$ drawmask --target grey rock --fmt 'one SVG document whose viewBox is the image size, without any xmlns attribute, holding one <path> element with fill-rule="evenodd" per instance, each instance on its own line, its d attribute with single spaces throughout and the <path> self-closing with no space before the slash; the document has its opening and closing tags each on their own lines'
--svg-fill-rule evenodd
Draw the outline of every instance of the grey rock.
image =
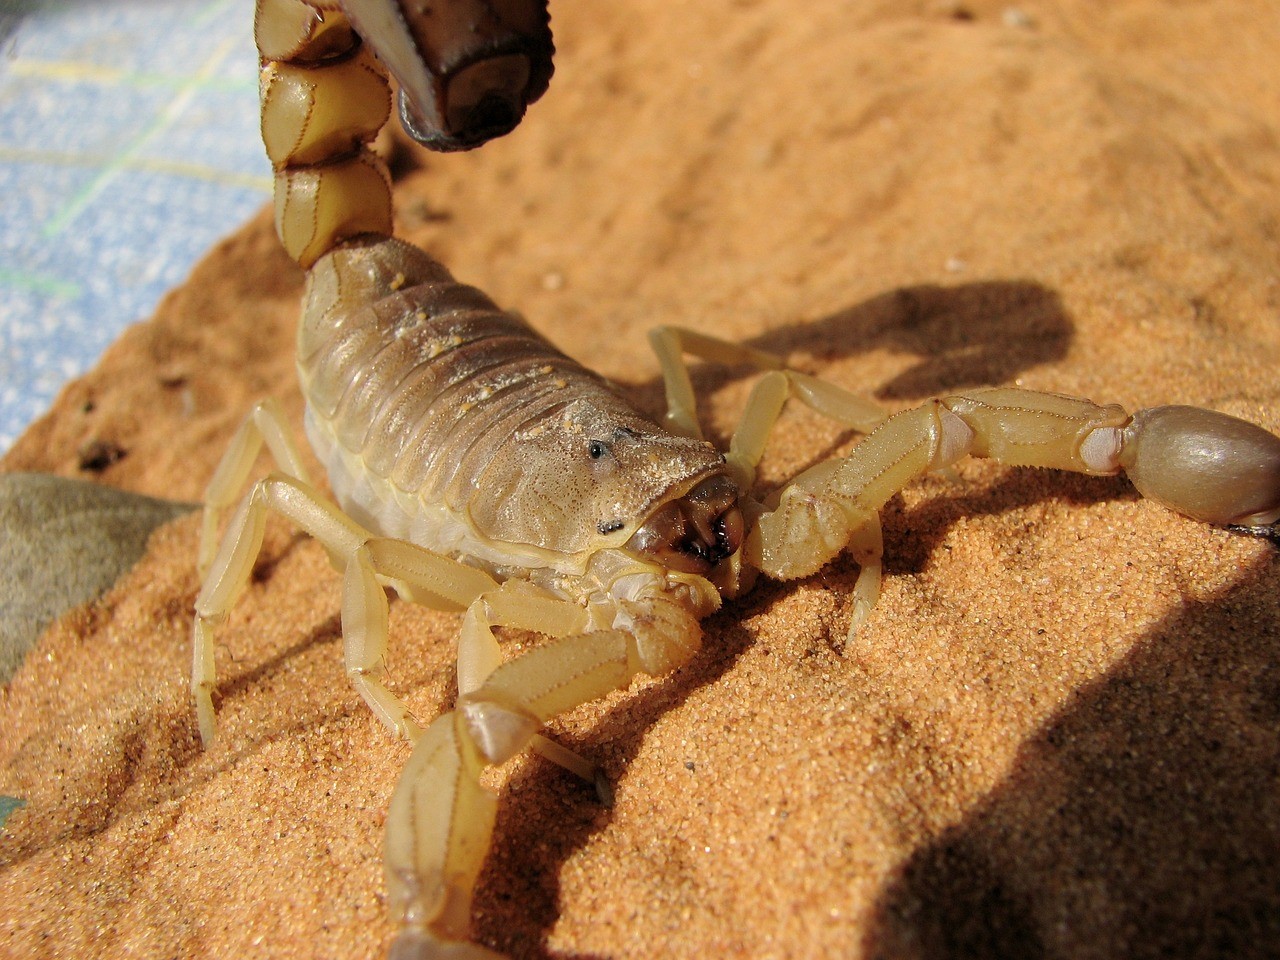
<svg viewBox="0 0 1280 960">
<path fill-rule="evenodd" d="M 0 682 L 7 684 L 45 627 L 61 614 L 102 594 L 143 555 L 149 534 L 159 525 L 194 509 L 196 505 L 146 497 L 87 482 L 34 473 L 0 474 Z"/>
</svg>

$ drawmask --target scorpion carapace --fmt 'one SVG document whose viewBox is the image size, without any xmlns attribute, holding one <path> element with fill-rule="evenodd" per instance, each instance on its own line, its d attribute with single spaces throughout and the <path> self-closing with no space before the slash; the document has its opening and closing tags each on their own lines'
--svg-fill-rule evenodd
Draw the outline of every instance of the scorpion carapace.
<svg viewBox="0 0 1280 960">
<path fill-rule="evenodd" d="M 340 509 L 312 486 L 274 404 L 259 405 L 237 434 L 208 487 L 200 558 L 204 579 L 194 622 L 193 688 L 203 742 L 214 740 L 212 631 L 250 578 L 268 509 L 278 511 L 320 540 L 343 575 L 342 625 L 347 676 L 378 718 L 414 746 L 387 813 L 385 863 L 397 958 L 497 956 L 468 941 L 472 890 L 490 843 L 496 800 L 480 783 L 481 771 L 530 747 L 587 779 L 597 779 L 595 766 L 538 732 L 549 718 L 624 686 L 638 673 L 663 674 L 690 660 L 702 642 L 699 621 L 762 574 L 784 580 L 811 574 L 845 550 L 860 562 L 849 631 L 869 617 L 879 592 L 882 546 L 878 512 L 906 483 L 969 455 L 1103 476 L 1126 470 L 1140 492 L 1195 519 L 1268 533 L 1280 517 L 1280 439 L 1252 424 L 1212 411 L 1173 406 L 1127 414 L 1120 407 L 1011 387 L 940 398 L 885 419 L 877 405 L 784 366 L 776 357 L 687 330 L 661 328 L 651 337 L 665 378 L 668 414 L 661 427 L 644 417 L 609 387 L 421 251 L 391 236 L 391 197 L 385 169 L 367 145 L 391 112 L 384 60 L 401 82 L 410 126 L 431 128 L 445 146 L 467 146 L 510 126 L 551 75 L 545 4 L 450 1 L 419 14 L 388 0 L 258 0 L 257 38 L 263 58 L 263 137 L 277 172 L 277 230 L 286 249 L 309 272 L 297 354 L 310 440 L 324 465 Z M 389 586 L 406 599 L 465 614 L 459 636 L 457 706 L 423 728 L 384 681 Z M 789 398 L 868 435 L 848 455 L 811 467 L 762 501 L 752 495 L 755 473 L 771 429 Z M 724 456 L 702 440 L 685 356 L 754 366 L 763 371 Z M 218 546 L 220 516 L 239 496 L 263 443 L 281 467 L 244 495 Z M 546 634 L 547 641 L 505 661 L 492 631 L 499 625 Z"/>
</svg>

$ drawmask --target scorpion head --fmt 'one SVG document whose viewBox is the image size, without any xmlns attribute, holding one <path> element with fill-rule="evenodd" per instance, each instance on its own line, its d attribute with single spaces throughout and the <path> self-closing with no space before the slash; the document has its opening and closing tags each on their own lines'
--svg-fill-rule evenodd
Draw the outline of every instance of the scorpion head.
<svg viewBox="0 0 1280 960">
<path fill-rule="evenodd" d="M 486 443 L 473 443 L 474 469 L 465 457 L 460 475 L 468 477 L 468 484 L 488 492 L 485 497 L 470 497 L 469 487 L 460 494 L 474 528 L 484 536 L 507 543 L 525 544 L 568 557 L 570 567 L 597 551 L 623 550 L 656 566 L 701 576 L 738 548 L 742 525 L 735 510 L 737 490 L 725 473 L 725 458 L 709 443 L 667 433 L 610 390 L 603 381 L 584 379 L 542 391 L 543 412 L 528 417 L 509 435 L 494 433 Z M 550 373 L 537 381 L 543 384 L 555 375 Z"/>
<path fill-rule="evenodd" d="M 511 131 L 521 120 L 527 106 L 546 91 L 552 72 L 553 47 L 546 0 L 458 0 L 448 3 L 425 4 L 396 0 L 341 0 L 341 5 L 357 31 L 387 67 L 400 86 L 399 108 L 404 129 L 417 141 L 436 151 L 468 150 Z"/>
<path fill-rule="evenodd" d="M 699 483 L 685 496 L 664 503 L 646 519 L 627 541 L 626 548 L 653 560 L 668 569 L 705 576 L 722 561 L 736 553 L 741 545 L 744 529 L 743 515 L 738 505 L 738 488 L 725 474 L 715 474 Z"/>
</svg>

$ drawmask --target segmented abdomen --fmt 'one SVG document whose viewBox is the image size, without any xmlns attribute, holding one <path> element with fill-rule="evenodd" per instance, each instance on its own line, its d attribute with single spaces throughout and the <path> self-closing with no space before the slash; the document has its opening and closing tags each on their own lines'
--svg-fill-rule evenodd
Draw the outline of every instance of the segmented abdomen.
<svg viewBox="0 0 1280 960">
<path fill-rule="evenodd" d="M 668 434 L 622 399 L 601 379 L 555 349 L 517 317 L 500 310 L 480 291 L 453 281 L 443 267 L 399 241 L 382 239 L 339 250 L 321 259 L 311 271 L 299 340 L 299 372 L 309 407 L 309 432 L 344 506 L 380 532 L 413 539 L 435 549 L 464 554 L 495 542 L 571 554 L 598 548 L 602 534 L 622 538 L 654 504 L 724 464 L 711 446 Z"/>
<path fill-rule="evenodd" d="M 597 379 L 541 339 L 517 317 L 500 311 L 481 291 L 451 281 L 420 285 L 377 302 L 350 323 L 312 360 L 310 398 L 314 413 L 325 418 L 344 449 L 361 457 L 369 470 L 405 491 L 457 506 L 459 492 L 474 487 L 476 478 L 518 427 L 544 416 Z"/>
</svg>

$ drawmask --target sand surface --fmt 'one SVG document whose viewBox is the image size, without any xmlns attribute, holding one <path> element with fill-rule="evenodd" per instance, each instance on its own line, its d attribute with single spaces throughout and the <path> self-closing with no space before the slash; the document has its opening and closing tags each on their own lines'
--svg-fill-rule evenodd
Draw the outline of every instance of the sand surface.
<svg viewBox="0 0 1280 960">
<path fill-rule="evenodd" d="M 563 740 L 601 763 L 616 785 L 617 805 L 606 811 L 585 786 L 540 759 L 512 767 L 473 922 L 480 940 L 522 958 L 1275 956 L 1280 947 L 1280 562 L 1271 545 L 1183 520 L 1139 499 L 1124 479 L 1088 479 L 972 462 L 911 486 L 886 509 L 887 573 L 882 601 L 854 643 L 845 642 L 852 560 L 798 583 L 765 583 L 706 622 L 706 646 L 690 665 L 557 722 Z M 1280 430 L 1280 80 L 1280 13 L 1265 2 L 944 3 L 629 0 L 552 6 L 559 51 L 553 86 L 515 134 L 472 155 L 412 157 L 398 184 L 400 230 L 657 412 L 662 392 L 643 335 L 656 322 L 679 322 L 784 354 L 797 366 L 900 408 L 972 384 L 1013 383 L 1139 406 L 1178 401 L 1215 407 Z M 407 749 L 384 734 L 342 677 L 338 580 L 317 545 L 273 524 L 256 579 L 218 638 L 220 743 L 201 751 L 186 690 L 197 517 L 162 527 L 143 562 L 106 597 L 52 625 L 0 701 L 0 788 L 28 800 L 0 836 L 0 954 L 16 957 L 379 957 L 388 942 L 379 859 L 384 808 Z M 149 321 L 136 326 L 19 442 L 2 467 L 83 476 L 149 494 L 195 499 L 251 402 L 275 395 L 299 422 L 290 346 L 301 281 L 261 215 L 216 248 Z M 426 718 L 449 703 L 456 617 L 393 603 L 392 684 Z M 768 448 L 765 486 L 849 448 L 855 438 L 813 415 L 793 412 Z M 752 382 L 741 371 L 699 371 L 708 430 L 724 441 Z M 103 468 L 93 443 L 125 454 Z"/>
</svg>

